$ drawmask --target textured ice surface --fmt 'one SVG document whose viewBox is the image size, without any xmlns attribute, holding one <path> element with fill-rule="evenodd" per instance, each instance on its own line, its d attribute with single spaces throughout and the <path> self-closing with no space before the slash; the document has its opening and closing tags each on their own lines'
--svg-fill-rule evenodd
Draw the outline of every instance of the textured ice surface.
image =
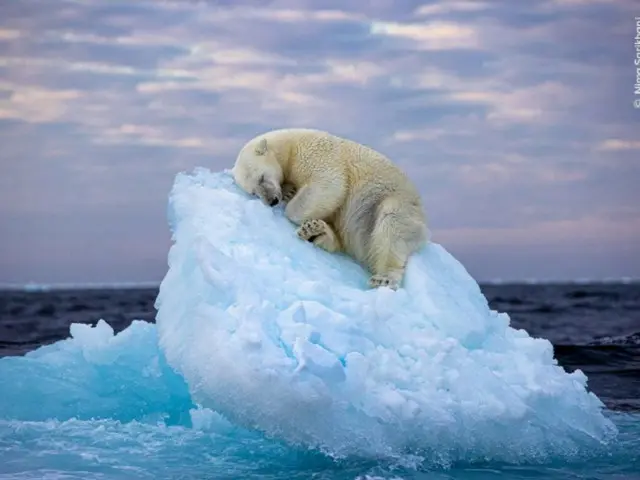
<svg viewBox="0 0 640 480">
<path fill-rule="evenodd" d="M 117 335 L 107 323 L 101 320 L 95 327 L 82 324 L 72 324 L 70 338 L 35 350 L 22 357 L 7 357 L 0 360 L 0 418 L 15 420 L 38 421 L 54 419 L 65 420 L 111 419 L 126 422 L 133 420 L 187 425 L 190 421 L 189 409 L 193 407 L 185 381 L 168 366 L 159 350 L 155 325 L 141 321 L 135 321 L 125 330 Z"/>
<path fill-rule="evenodd" d="M 612 423 L 601 414 L 602 402 L 586 390 L 586 378 L 580 371 L 568 374 L 555 362 L 551 343 L 510 327 L 507 315 L 491 311 L 476 282 L 441 245 L 431 244 L 409 262 L 404 290 L 366 289 L 367 273 L 347 257 L 329 254 L 297 238 L 293 227 L 279 208 L 271 209 L 237 189 L 228 172 L 213 173 L 203 169 L 177 176 L 170 198 L 169 215 L 175 243 L 169 252 L 169 269 L 163 281 L 157 303 L 159 344 L 168 362 L 186 381 L 193 400 L 226 416 L 232 422 L 300 446 L 316 448 L 335 456 L 398 457 L 410 453 L 444 462 L 466 460 L 523 461 L 576 454 L 606 443 L 616 431 Z"/>
<path fill-rule="evenodd" d="M 185 382 L 167 367 L 158 346 L 156 326 L 139 320 L 116 335 L 103 321 L 95 327 L 73 324 L 71 338 L 37 350 L 23 357 L 0 358 L 0 479 L 102 479 L 117 480 L 178 478 L 186 480 L 251 478 L 352 480 L 405 478 L 431 480 L 502 478 L 508 471 L 508 478 L 576 479 L 593 477 L 595 471 L 602 478 L 635 478 L 640 468 L 640 419 L 639 415 L 609 414 L 620 430 L 617 443 L 606 448 L 605 453 L 568 462 L 562 458 L 567 452 L 558 451 L 552 458 L 536 459 L 524 452 L 518 457 L 521 466 L 504 466 L 497 462 L 469 463 L 475 456 L 472 450 L 450 470 L 442 471 L 438 457 L 428 457 L 419 463 L 407 463 L 407 459 L 381 461 L 370 458 L 351 458 L 337 463 L 317 453 L 288 447 L 282 440 L 266 438 L 258 432 L 242 428 L 209 409 L 198 408 L 191 402 Z"/>
</svg>

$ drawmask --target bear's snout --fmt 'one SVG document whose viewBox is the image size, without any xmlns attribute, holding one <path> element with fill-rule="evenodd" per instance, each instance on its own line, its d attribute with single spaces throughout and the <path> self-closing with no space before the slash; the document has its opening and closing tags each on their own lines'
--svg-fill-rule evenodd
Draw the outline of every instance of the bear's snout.
<svg viewBox="0 0 640 480">
<path fill-rule="evenodd" d="M 281 199 L 281 194 L 280 187 L 274 182 L 261 177 L 257 190 L 258 195 L 266 205 L 273 207 L 279 204 Z"/>
<path fill-rule="evenodd" d="M 257 196 L 261 199 L 264 204 L 273 207 L 280 203 L 280 196 L 277 192 L 267 191 L 263 189 L 256 192 Z"/>
</svg>

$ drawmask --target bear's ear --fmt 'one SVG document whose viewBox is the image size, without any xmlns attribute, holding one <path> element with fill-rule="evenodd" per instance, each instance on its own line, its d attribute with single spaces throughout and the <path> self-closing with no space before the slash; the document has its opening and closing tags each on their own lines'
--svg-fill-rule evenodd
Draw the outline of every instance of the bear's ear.
<svg viewBox="0 0 640 480">
<path fill-rule="evenodd" d="M 256 146 L 254 151 L 256 155 L 261 156 L 266 154 L 267 150 L 267 140 L 264 138 L 260 140 L 260 141 Z"/>
</svg>

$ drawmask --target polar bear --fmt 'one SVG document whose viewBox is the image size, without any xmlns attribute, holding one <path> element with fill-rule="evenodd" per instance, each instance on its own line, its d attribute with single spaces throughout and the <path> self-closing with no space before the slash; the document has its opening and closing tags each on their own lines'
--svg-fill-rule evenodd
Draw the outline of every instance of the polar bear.
<svg viewBox="0 0 640 480">
<path fill-rule="evenodd" d="M 297 236 L 329 252 L 341 252 L 349 255 L 370 271 L 369 287 L 373 288 L 386 286 L 395 290 L 401 286 L 409 256 L 427 243 L 426 218 L 418 192 L 404 173 L 382 154 L 366 146 L 321 130 L 296 128 L 269 131 L 253 138 L 241 148 L 231 172 L 237 185 L 246 192 L 258 197 L 269 206 L 286 203 L 285 216 L 298 227 Z"/>
</svg>

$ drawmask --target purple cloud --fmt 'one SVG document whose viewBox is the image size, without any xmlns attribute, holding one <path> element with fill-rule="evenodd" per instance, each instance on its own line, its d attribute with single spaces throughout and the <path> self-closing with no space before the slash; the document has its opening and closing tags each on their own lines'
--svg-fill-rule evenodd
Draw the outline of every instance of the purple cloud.
<svg viewBox="0 0 640 480">
<path fill-rule="evenodd" d="M 27 0 L 3 6 L 0 29 L 0 219 L 6 231 L 0 250 L 0 282 L 26 282 L 159 280 L 164 272 L 168 242 L 165 214 L 166 198 L 175 173 L 198 166 L 220 169 L 230 166 L 243 142 L 261 131 L 288 126 L 323 128 L 381 149 L 411 174 L 424 196 L 434 237 L 463 261 L 476 278 L 552 278 L 640 276 L 640 203 L 637 193 L 640 111 L 632 108 L 634 68 L 631 56 L 635 24 L 632 1 L 587 0 L 402 2 L 378 1 L 369 3 L 326 1 L 222 2 L 57 0 Z"/>
</svg>

